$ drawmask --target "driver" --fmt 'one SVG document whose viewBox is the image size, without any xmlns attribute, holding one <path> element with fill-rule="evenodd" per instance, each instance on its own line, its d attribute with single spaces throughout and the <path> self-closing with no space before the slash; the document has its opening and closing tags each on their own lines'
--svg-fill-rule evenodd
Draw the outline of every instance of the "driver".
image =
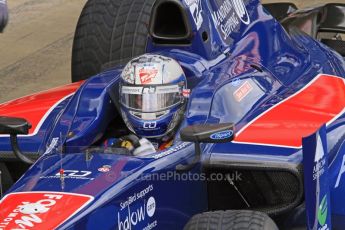
<svg viewBox="0 0 345 230">
<path fill-rule="evenodd" d="M 125 147 L 131 151 L 133 155 L 147 155 L 171 146 L 174 135 L 184 115 L 187 98 L 189 94 L 187 87 L 186 77 L 181 67 L 178 62 L 171 58 L 159 55 L 145 54 L 130 61 L 125 67 L 121 75 L 120 89 L 120 108 L 122 117 L 127 127 L 133 133 L 124 138 L 120 138 L 118 143 L 121 147 Z"/>
<path fill-rule="evenodd" d="M 7 0 L 0 0 L 0 33 L 2 33 L 7 24 L 8 20 L 8 15 Z"/>
</svg>

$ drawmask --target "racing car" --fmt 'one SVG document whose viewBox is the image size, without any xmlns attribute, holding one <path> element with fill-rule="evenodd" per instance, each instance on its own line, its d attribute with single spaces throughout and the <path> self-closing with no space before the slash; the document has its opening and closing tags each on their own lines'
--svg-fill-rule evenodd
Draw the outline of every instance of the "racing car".
<svg viewBox="0 0 345 230">
<path fill-rule="evenodd" d="M 0 164 L 1 176 L 0 229 L 165 229 L 345 229 L 345 181 L 344 116 L 345 110 L 345 42 L 341 39 L 345 29 L 345 4 L 332 4 L 301 10 L 289 3 L 263 5 L 257 0 L 132 0 L 114 1 L 88 0 L 78 23 L 73 46 L 72 65 L 72 79 L 73 83 L 0 104 Z M 121 77 L 127 63 L 133 58 L 144 53 L 163 56 L 177 61 L 185 74 L 190 91 L 183 116 L 171 146 L 143 156 L 133 154 L 123 147 L 108 148 L 104 142 L 132 133 L 121 114 Z M 142 128 L 155 129 L 153 121 Z"/>
</svg>

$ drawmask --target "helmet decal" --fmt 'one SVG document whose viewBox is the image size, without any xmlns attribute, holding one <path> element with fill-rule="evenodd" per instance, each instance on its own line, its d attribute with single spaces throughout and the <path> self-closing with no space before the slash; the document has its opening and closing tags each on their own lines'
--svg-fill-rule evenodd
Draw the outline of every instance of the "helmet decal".
<svg viewBox="0 0 345 230">
<path fill-rule="evenodd" d="M 135 78 L 134 71 L 131 65 L 132 64 L 127 64 L 124 69 L 121 75 L 121 78 L 126 82 L 130 84 L 134 84 L 135 82 Z"/>
</svg>

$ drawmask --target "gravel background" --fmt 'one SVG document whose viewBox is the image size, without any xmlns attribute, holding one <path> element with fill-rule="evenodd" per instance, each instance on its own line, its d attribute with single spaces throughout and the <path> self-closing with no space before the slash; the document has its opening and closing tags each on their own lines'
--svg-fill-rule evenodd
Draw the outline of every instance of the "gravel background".
<svg viewBox="0 0 345 230">
<path fill-rule="evenodd" d="M 0 102 L 4 102 L 18 97 L 70 82 L 71 47 L 76 23 L 82 8 L 87 0 L 9 0 L 10 16 L 10 22 L 4 34 L 0 34 Z M 321 0 L 297 0 L 291 2 L 295 2 L 299 7 L 311 6 L 333 1 Z M 286 2 L 286 0 L 266 0 L 263 2 Z M 338 0 L 337 2 L 345 3 L 345 0 Z"/>
</svg>

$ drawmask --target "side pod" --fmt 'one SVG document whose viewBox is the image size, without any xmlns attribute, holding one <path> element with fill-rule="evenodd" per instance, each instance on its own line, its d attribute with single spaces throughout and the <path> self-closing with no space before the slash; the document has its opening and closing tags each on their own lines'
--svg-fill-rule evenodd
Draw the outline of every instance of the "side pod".
<svg viewBox="0 0 345 230">
<path fill-rule="evenodd" d="M 303 154 L 304 176 L 305 197 L 307 220 L 307 230 L 321 230 L 332 229 L 331 220 L 331 207 L 328 170 L 328 157 L 326 133 L 326 127 L 324 124 L 317 132 L 307 137 L 303 138 Z"/>
</svg>

